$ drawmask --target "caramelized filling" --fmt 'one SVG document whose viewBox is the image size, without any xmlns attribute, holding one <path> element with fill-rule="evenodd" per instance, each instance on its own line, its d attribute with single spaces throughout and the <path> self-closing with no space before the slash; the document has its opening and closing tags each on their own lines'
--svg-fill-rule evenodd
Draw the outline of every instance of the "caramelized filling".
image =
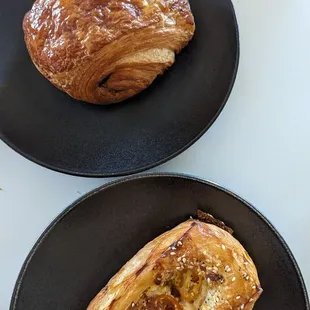
<svg viewBox="0 0 310 310">
<path fill-rule="evenodd" d="M 167 295 L 159 295 L 151 299 L 150 304 L 150 306 L 146 309 L 151 310 L 183 310 L 183 308 L 173 296 Z"/>
<path fill-rule="evenodd" d="M 177 272 L 175 277 L 174 284 L 174 285 L 179 292 L 182 300 L 187 301 L 191 303 L 197 298 L 200 293 L 203 279 L 202 275 L 198 276 L 198 274 L 191 270 L 185 270 L 182 272 Z"/>
</svg>

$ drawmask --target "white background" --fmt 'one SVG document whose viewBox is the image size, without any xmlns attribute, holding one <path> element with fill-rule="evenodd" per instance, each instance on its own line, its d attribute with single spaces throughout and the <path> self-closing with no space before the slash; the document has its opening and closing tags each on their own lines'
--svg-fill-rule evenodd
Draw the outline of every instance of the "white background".
<svg viewBox="0 0 310 310">
<path fill-rule="evenodd" d="M 299 264 L 307 285 L 310 286 L 310 190 L 310 99 L 310 0 L 234 0 L 240 31 L 241 55 L 238 75 L 233 92 L 221 115 L 212 127 L 195 145 L 173 160 L 153 170 L 189 173 L 213 181 L 232 190 L 255 205 L 260 211 L 270 219 L 289 244 Z M 37 238 L 54 217 L 73 201 L 88 191 L 108 181 L 107 179 L 91 179 L 68 176 L 45 169 L 25 159 L 0 142 L 0 242 L 0 310 L 8 309 L 12 291 L 22 263 Z"/>
</svg>

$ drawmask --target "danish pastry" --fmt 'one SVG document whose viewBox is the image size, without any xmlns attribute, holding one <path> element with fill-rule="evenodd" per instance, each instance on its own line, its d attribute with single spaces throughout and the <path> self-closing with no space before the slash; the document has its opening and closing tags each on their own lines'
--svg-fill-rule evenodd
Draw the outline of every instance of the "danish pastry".
<svg viewBox="0 0 310 310">
<path fill-rule="evenodd" d="M 256 268 L 251 258 L 239 242 L 228 232 L 217 226 L 196 220 L 189 220 L 156 238 L 139 251 L 108 283 L 90 304 L 87 310 L 178 310 L 227 310 L 232 309 L 251 310 L 262 292 Z"/>
</svg>

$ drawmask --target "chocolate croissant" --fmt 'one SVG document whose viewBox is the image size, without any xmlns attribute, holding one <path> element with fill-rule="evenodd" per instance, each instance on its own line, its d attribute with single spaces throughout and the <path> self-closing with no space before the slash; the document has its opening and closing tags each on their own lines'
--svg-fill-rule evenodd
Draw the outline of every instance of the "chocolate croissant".
<svg viewBox="0 0 310 310">
<path fill-rule="evenodd" d="M 228 232 L 214 225 L 205 223 L 195 220 L 189 220 L 161 235 L 149 243 L 143 248 L 129 261 L 121 269 L 92 301 L 87 310 L 187 310 L 252 310 L 262 291 L 255 265 L 242 245 Z"/>
<path fill-rule="evenodd" d="M 124 100 L 140 92 L 151 84 L 155 78 L 174 63 L 176 54 L 192 39 L 195 28 L 194 19 L 189 6 L 188 0 L 36 0 L 32 8 L 25 16 L 23 23 L 25 42 L 31 58 L 38 70 L 54 85 L 76 99 L 99 104 L 109 104 Z"/>
</svg>

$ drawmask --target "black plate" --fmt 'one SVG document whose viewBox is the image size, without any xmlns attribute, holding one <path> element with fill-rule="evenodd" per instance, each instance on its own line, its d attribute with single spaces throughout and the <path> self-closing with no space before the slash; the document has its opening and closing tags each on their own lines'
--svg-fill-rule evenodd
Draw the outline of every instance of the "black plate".
<svg viewBox="0 0 310 310">
<path fill-rule="evenodd" d="M 17 281 L 11 305 L 11 310 L 72 310 L 85 310 L 90 301 L 127 260 L 131 257 L 150 240 L 194 214 L 198 208 L 210 213 L 227 224 L 235 230 L 235 236 L 246 248 L 256 263 L 264 292 L 254 310 L 309 310 L 309 304 L 305 287 L 300 272 L 290 251 L 281 237 L 266 219 L 248 203 L 229 191 L 211 183 L 186 176 L 168 175 L 147 175 L 132 178 L 109 184 L 92 192 L 74 203 L 54 220 L 40 238 L 28 256 Z"/>
<path fill-rule="evenodd" d="M 232 88 L 237 71 L 239 55 L 238 34 L 234 10 L 230 0 L 191 0 L 192 9 L 195 17 L 197 29 L 193 40 L 177 58 L 175 65 L 153 83 L 151 87 L 139 95 L 123 103 L 107 107 L 100 107 L 76 101 L 55 88 L 36 70 L 29 57 L 25 47 L 21 25 L 23 16 L 31 6 L 34 0 L 19 0 L 18 5 L 13 1 L 0 1 L 0 138 L 18 152 L 34 162 L 54 170 L 75 175 L 90 176 L 104 176 L 123 175 L 142 171 L 164 162 L 180 153 L 197 140 L 215 120 L 227 100 Z"/>
</svg>

